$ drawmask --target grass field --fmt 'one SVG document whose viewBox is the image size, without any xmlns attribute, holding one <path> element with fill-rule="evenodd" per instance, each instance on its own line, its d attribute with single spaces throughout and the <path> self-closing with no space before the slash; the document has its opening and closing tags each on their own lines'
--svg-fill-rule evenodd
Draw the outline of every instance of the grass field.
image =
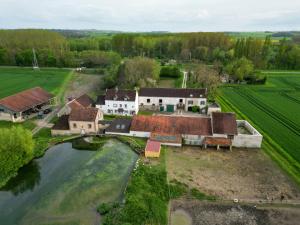
<svg viewBox="0 0 300 225">
<path fill-rule="evenodd" d="M 219 101 L 225 111 L 235 111 L 241 117 L 250 120 L 264 135 L 263 149 L 286 171 L 300 184 L 300 102 L 300 73 L 292 72 L 293 73 L 283 72 L 277 72 L 276 71 L 266 73 L 268 77 L 267 85 L 261 85 L 245 86 L 239 85 L 223 86 L 221 89 L 221 95 Z"/>
<path fill-rule="evenodd" d="M 39 86 L 52 93 L 56 95 L 62 95 L 67 82 L 71 77 L 71 71 L 67 69 L 55 69 L 51 68 L 37 70 L 33 70 L 32 68 L 3 67 L 2 67 L 0 67 L 0 98 L 2 98 L 16 93 L 33 87 Z"/>
</svg>

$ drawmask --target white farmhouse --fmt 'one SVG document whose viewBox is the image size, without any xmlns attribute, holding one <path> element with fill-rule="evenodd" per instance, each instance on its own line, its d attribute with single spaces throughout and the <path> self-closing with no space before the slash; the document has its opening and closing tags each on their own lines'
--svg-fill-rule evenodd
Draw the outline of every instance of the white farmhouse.
<svg viewBox="0 0 300 225">
<path fill-rule="evenodd" d="M 138 99 L 138 95 L 137 91 L 131 90 L 120 90 L 116 88 L 117 89 L 107 89 L 105 95 L 99 96 L 98 97 L 96 104 L 96 108 L 98 108 L 102 110 L 104 114 L 115 115 L 134 115 L 138 113 L 139 108 Z"/>
<path fill-rule="evenodd" d="M 207 89 L 187 89 L 165 88 L 141 88 L 139 92 L 139 104 L 141 108 L 162 111 L 173 112 L 176 110 L 182 110 L 186 111 L 191 110 L 193 106 L 199 106 L 200 109 L 205 107 L 207 103 Z"/>
</svg>

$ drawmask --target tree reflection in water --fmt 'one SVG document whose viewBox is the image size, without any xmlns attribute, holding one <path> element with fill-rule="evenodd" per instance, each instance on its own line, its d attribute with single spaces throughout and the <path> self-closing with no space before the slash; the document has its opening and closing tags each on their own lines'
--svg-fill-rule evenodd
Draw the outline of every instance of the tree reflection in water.
<svg viewBox="0 0 300 225">
<path fill-rule="evenodd" d="M 24 192 L 29 190 L 33 191 L 35 186 L 39 184 L 41 178 L 40 173 L 40 168 L 39 163 L 33 160 L 28 164 L 21 168 L 20 169 L 17 176 L 9 180 L 9 181 L 5 186 L 1 188 L 1 191 L 9 191 L 16 196 Z"/>
</svg>

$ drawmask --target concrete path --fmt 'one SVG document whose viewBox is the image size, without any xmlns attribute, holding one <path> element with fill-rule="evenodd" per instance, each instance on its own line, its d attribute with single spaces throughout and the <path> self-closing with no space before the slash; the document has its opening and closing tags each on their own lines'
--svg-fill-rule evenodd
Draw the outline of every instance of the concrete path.
<svg viewBox="0 0 300 225">
<path fill-rule="evenodd" d="M 183 71 L 183 76 L 184 74 L 182 84 L 182 88 L 186 88 L 187 78 L 188 71 L 187 73 L 187 71 Z"/>
<path fill-rule="evenodd" d="M 32 130 L 32 134 L 34 135 L 39 132 L 42 128 L 47 127 L 49 123 L 55 116 L 60 109 L 62 107 L 56 107 L 53 111 L 46 115 L 43 119 L 39 120 L 38 119 L 37 126 Z"/>
</svg>

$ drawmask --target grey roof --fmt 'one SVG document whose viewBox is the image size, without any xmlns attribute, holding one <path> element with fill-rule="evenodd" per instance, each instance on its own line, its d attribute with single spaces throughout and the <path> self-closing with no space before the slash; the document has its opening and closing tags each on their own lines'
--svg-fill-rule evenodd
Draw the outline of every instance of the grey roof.
<svg viewBox="0 0 300 225">
<path fill-rule="evenodd" d="M 118 118 L 114 120 L 113 120 L 111 124 L 107 129 L 106 127 L 106 132 L 119 133 L 129 133 L 130 131 L 130 130 L 132 119 L 128 118 Z"/>
<path fill-rule="evenodd" d="M 207 93 L 207 90 L 205 89 L 189 89 L 171 88 L 141 88 L 139 92 L 139 96 L 150 97 L 169 97 L 188 98 L 195 98 L 206 97 Z"/>
<path fill-rule="evenodd" d="M 105 105 L 105 95 L 100 95 L 97 97 L 96 104 L 97 105 Z"/>
</svg>

